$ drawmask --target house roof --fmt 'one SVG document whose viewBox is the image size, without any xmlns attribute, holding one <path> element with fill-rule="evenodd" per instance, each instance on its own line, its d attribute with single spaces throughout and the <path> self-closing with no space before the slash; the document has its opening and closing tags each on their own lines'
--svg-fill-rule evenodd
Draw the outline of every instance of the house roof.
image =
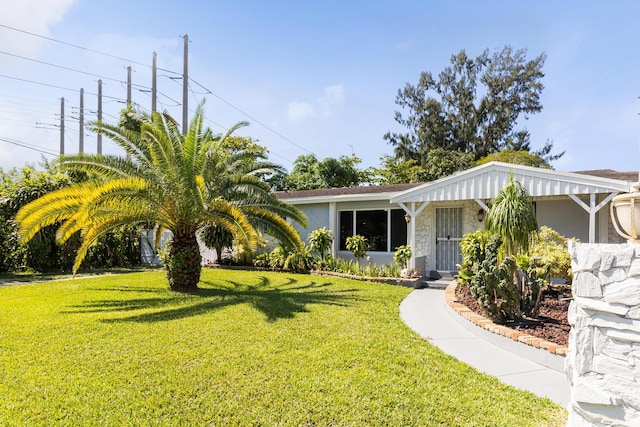
<svg viewBox="0 0 640 427">
<path fill-rule="evenodd" d="M 596 193 L 615 193 L 629 191 L 631 183 L 626 180 L 615 179 L 578 173 L 562 172 L 547 169 L 497 162 L 490 162 L 408 190 L 396 195 L 389 200 L 393 203 L 480 199 L 491 199 L 495 197 L 503 186 L 508 183 L 512 173 L 514 178 L 523 184 L 532 197 L 587 194 Z"/>
<path fill-rule="evenodd" d="M 600 170 L 591 170 L 577 171 L 574 173 L 600 177 L 607 178 L 615 179 L 632 182 L 637 182 L 639 178 L 639 175 L 637 171 L 623 172 L 616 171 L 609 169 L 602 169 Z"/>
<path fill-rule="evenodd" d="M 638 180 L 638 172 L 619 172 L 608 169 L 573 172 L 559 172 L 554 170 L 497 162 L 490 162 L 431 182 L 375 186 L 346 187 L 296 191 L 281 191 L 276 193 L 278 198 L 294 204 L 337 202 L 364 200 L 389 200 L 393 202 L 414 202 L 442 200 L 490 199 L 509 181 L 512 171 L 516 180 L 524 184 L 532 196 L 551 196 L 558 195 L 624 192 L 629 191 L 631 183 Z"/>
<path fill-rule="evenodd" d="M 295 191 L 282 191 L 276 192 L 277 197 L 290 203 L 302 202 L 307 203 L 318 203 L 330 201 L 378 200 L 387 200 L 394 195 L 398 194 L 409 189 L 422 185 L 422 183 L 406 183 L 402 184 L 373 186 L 345 187 Z"/>
</svg>

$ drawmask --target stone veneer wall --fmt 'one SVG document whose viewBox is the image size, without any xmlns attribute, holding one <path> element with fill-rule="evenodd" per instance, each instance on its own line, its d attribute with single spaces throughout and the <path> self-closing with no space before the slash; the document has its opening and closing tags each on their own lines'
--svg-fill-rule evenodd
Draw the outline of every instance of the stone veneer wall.
<svg viewBox="0 0 640 427">
<path fill-rule="evenodd" d="M 569 242 L 574 278 L 572 288 L 574 298 L 569 309 L 569 321 L 572 326 L 566 363 L 567 373 L 571 387 L 568 426 L 640 426 L 640 245 L 631 243 L 617 244 L 588 244 Z"/>
</svg>

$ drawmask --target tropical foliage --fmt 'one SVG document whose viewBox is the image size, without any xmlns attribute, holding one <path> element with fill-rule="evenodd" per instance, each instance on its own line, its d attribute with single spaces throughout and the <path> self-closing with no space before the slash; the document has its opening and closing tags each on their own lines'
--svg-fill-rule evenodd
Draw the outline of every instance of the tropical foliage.
<svg viewBox="0 0 640 427">
<path fill-rule="evenodd" d="M 327 254 L 330 249 L 333 242 L 333 234 L 331 230 L 326 229 L 326 227 L 314 229 L 308 236 L 309 248 L 311 252 L 317 252 L 320 256 L 321 260 L 325 259 Z"/>
<path fill-rule="evenodd" d="M 406 268 L 408 262 L 412 256 L 412 251 L 410 245 L 400 245 L 396 250 L 393 257 L 395 263 L 403 268 Z"/>
<path fill-rule="evenodd" d="M 538 231 L 529 196 L 525 188 L 511 177 L 510 181 L 495 198 L 487 215 L 487 230 L 480 230 L 465 235 L 460 244 L 463 260 L 459 268 L 459 279 L 461 284 L 470 288 L 471 293 L 488 316 L 499 322 L 520 319 L 523 315 L 537 317 L 543 293 L 547 289 L 551 277 L 559 277 L 566 278 L 570 273 L 570 260 L 566 245 L 566 239 L 547 227 L 543 227 Z"/>
<path fill-rule="evenodd" d="M 259 154 L 250 150 L 230 152 L 225 145 L 226 138 L 246 123 L 238 123 L 223 135 L 217 135 L 203 125 L 203 110 L 200 104 L 185 134 L 168 114 L 155 113 L 150 117 L 129 112 L 130 124 L 114 126 L 98 122 L 90 126 L 93 130 L 108 137 L 125 150 L 127 156 L 77 155 L 64 158 L 61 163 L 66 169 L 91 173 L 102 179 L 80 183 L 50 193 L 24 206 L 17 214 L 22 241 L 30 241 L 40 229 L 60 222 L 56 237 L 59 243 L 67 242 L 76 232 L 81 232 L 82 241 L 73 266 L 74 272 L 78 269 L 89 249 L 100 237 L 122 225 L 144 223 L 154 224 L 158 238 L 165 229 L 173 233 L 165 266 L 170 288 L 176 291 L 195 291 L 200 278 L 201 260 L 196 233 L 206 226 L 221 226 L 232 233 L 236 241 L 250 248 L 256 247 L 261 230 L 294 247 L 302 247 L 299 235 L 285 217 L 306 226 L 306 219 L 300 211 L 276 198 L 270 186 L 259 178 L 257 171 L 264 170 Z"/>
<path fill-rule="evenodd" d="M 357 186 L 368 181 L 367 173 L 359 169 L 357 165 L 362 161 L 354 156 L 347 156 L 343 155 L 336 159 L 330 157 L 320 160 L 313 154 L 299 156 L 294 162 L 294 166 L 290 173 L 285 177 L 282 190 L 305 190 L 326 188 L 347 187 Z"/>
<path fill-rule="evenodd" d="M 366 256 L 366 252 L 368 251 L 368 244 L 367 240 L 364 236 L 358 235 L 354 235 L 346 238 L 346 249 L 350 251 L 358 261 L 362 258 Z"/>
<path fill-rule="evenodd" d="M 5 173 L 0 170 L 0 271 L 37 271 L 41 272 L 62 271 L 70 271 L 76 251 L 80 244 L 79 236 L 75 236 L 62 245 L 56 245 L 55 225 L 44 227 L 28 242 L 20 243 L 15 215 L 22 206 L 48 193 L 89 179 L 84 173 L 73 173 L 61 171 L 57 163 L 42 160 L 39 168 L 31 166 L 11 170 Z M 128 267 L 140 264 L 139 233 L 136 226 L 122 226 L 101 237 L 89 251 L 84 266 L 90 268 Z"/>
<path fill-rule="evenodd" d="M 515 256 L 521 250 L 526 251 L 529 246 L 531 234 L 537 230 L 537 222 L 531 198 L 525 187 L 511 175 L 510 180 L 500 191 L 493 201 L 491 206 L 486 215 L 486 229 L 501 236 L 503 243 L 501 253 L 507 256 Z"/>
<path fill-rule="evenodd" d="M 566 284 L 570 284 L 573 276 L 571 266 L 571 258 L 567 249 L 567 244 L 570 239 L 563 236 L 556 231 L 546 226 L 542 226 L 538 231 L 532 235 L 532 239 L 529 251 L 531 257 L 539 258 L 543 264 L 550 264 L 549 276 L 552 278 L 559 278 L 565 280 Z"/>
</svg>

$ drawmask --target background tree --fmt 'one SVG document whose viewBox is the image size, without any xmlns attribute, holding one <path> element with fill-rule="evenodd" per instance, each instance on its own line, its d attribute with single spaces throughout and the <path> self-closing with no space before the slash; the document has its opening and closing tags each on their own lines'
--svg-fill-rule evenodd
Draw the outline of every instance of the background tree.
<svg viewBox="0 0 640 427">
<path fill-rule="evenodd" d="M 377 168 L 373 167 L 368 168 L 367 172 L 370 177 L 372 183 L 380 185 L 389 185 L 405 183 L 414 183 L 427 181 L 427 171 L 414 159 L 400 158 L 386 155 L 380 158 L 381 162 L 381 166 Z"/>
<path fill-rule="evenodd" d="M 215 249 L 218 264 L 222 264 L 222 255 L 224 248 L 230 248 L 233 244 L 233 234 L 227 229 L 218 225 L 206 225 L 200 232 L 200 237 L 202 241 L 207 247 Z"/>
<path fill-rule="evenodd" d="M 523 150 L 506 149 L 496 153 L 490 154 L 477 161 L 475 165 L 481 165 L 493 161 L 536 167 L 542 168 L 551 169 L 551 165 L 539 155 Z"/>
<path fill-rule="evenodd" d="M 62 171 L 57 161 L 49 162 L 43 159 L 38 167 L 30 165 L 4 173 L 0 172 L 0 271 L 21 271 L 25 270 L 46 271 L 70 271 L 80 242 L 78 236 L 74 236 L 63 245 L 56 245 L 56 224 L 41 229 L 28 243 L 20 244 L 18 237 L 18 227 L 15 217 L 20 208 L 28 203 L 53 191 L 91 179 L 83 172 Z M 84 265 L 91 268 L 128 267 L 140 264 L 140 251 L 139 232 L 137 227 L 122 226 L 100 238 L 89 251 Z"/>
<path fill-rule="evenodd" d="M 423 72 L 416 86 L 408 83 L 397 93 L 396 102 L 406 113 L 396 110 L 395 121 L 408 130 L 405 134 L 388 132 L 383 138 L 393 145 L 396 157 L 416 160 L 420 165 L 425 166 L 432 150 L 439 148 L 464 153 L 472 153 L 475 160 L 506 149 L 531 151 L 529 132 L 525 129 L 515 130 L 519 120 L 541 111 L 540 95 L 543 88 L 542 80 L 545 55 L 541 54 L 532 60 L 526 60 L 526 49 L 513 50 L 509 45 L 491 54 L 488 49 L 476 58 L 470 58 L 464 50 L 451 57 L 451 65 L 447 67 L 436 77 L 430 72 Z M 547 143 L 538 153 L 550 160 L 554 160 L 562 155 L 550 155 L 551 143 Z"/>
<path fill-rule="evenodd" d="M 473 155 L 472 153 L 468 153 L 448 150 L 443 148 L 437 148 L 430 151 L 427 157 L 423 167 L 425 170 L 425 176 L 427 181 L 431 181 L 448 176 L 456 172 L 470 168 L 474 166 Z"/>
<path fill-rule="evenodd" d="M 300 156 L 295 160 L 293 170 L 286 176 L 285 183 L 285 188 L 291 190 L 305 190 L 325 188 L 348 187 L 356 186 L 367 181 L 367 173 L 361 170 L 356 166 L 362 161 L 354 156 L 341 156 L 337 159 L 329 157 L 319 161 L 314 154 Z"/>
<path fill-rule="evenodd" d="M 74 272 L 78 269 L 89 249 L 101 236 L 124 224 L 156 223 L 156 236 L 160 236 L 165 229 L 171 231 L 172 236 L 165 265 L 170 288 L 176 291 L 195 291 L 200 278 L 201 260 L 196 233 L 206 225 L 218 225 L 230 231 L 236 240 L 251 247 L 256 245 L 259 229 L 296 247 L 303 245 L 297 232 L 284 218 L 306 225 L 306 218 L 299 210 L 278 200 L 269 185 L 251 173 L 254 156 L 243 153 L 228 154 L 230 150 L 225 150 L 224 139 L 244 123 L 237 124 L 225 135 L 214 135 L 211 130 L 203 128 L 203 112 L 200 104 L 184 136 L 175 120 L 166 114 L 155 113 L 150 117 L 140 116 L 140 130 L 100 123 L 93 125 L 92 129 L 107 136 L 126 151 L 127 157 L 108 155 L 74 155 L 61 160 L 64 167 L 94 174 L 103 179 L 84 182 L 52 192 L 24 206 L 17 214 L 22 241 L 28 241 L 42 228 L 62 221 L 56 236 L 61 244 L 77 232 L 81 232 L 82 242 L 75 259 Z"/>
</svg>

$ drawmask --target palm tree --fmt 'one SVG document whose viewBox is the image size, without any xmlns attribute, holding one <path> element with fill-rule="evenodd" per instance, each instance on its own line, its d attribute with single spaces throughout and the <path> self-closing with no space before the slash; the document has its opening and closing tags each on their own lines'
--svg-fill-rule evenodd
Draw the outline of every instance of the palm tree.
<svg viewBox="0 0 640 427">
<path fill-rule="evenodd" d="M 167 114 L 154 113 L 151 117 L 128 112 L 133 121 L 115 126 L 99 123 L 92 124 L 92 130 L 107 136 L 126 151 L 127 156 L 77 155 L 64 158 L 61 163 L 66 168 L 94 173 L 102 179 L 82 183 L 50 193 L 23 207 L 17 214 L 21 239 L 28 242 L 41 228 L 61 222 L 57 232 L 57 242 L 64 242 L 77 232 L 81 232 L 82 240 L 73 268 L 74 274 L 81 264 L 89 248 L 99 237 L 123 224 L 142 223 L 155 223 L 155 234 L 158 241 L 164 230 L 170 230 L 172 237 L 165 266 L 170 289 L 183 292 L 195 291 L 200 278 L 201 258 L 195 233 L 207 226 L 219 226 L 231 232 L 238 243 L 254 248 L 261 230 L 294 247 L 304 246 L 299 235 L 287 218 L 306 226 L 306 217 L 296 208 L 278 200 L 268 184 L 262 182 L 256 172 L 263 166 L 252 154 L 240 153 L 230 154 L 225 148 L 225 139 L 245 123 L 240 122 L 223 135 L 214 135 L 210 129 L 203 129 L 203 109 L 199 105 L 186 134 L 182 134 L 176 121 Z"/>
<path fill-rule="evenodd" d="M 524 186 L 518 181 L 513 179 L 513 173 L 510 178 L 510 182 L 505 185 L 494 199 L 491 207 L 488 211 L 486 217 L 486 228 L 490 231 L 500 235 L 503 241 L 502 251 L 505 256 L 516 255 L 519 250 L 528 250 L 531 235 L 538 227 L 533 206 L 530 195 Z"/>
</svg>

